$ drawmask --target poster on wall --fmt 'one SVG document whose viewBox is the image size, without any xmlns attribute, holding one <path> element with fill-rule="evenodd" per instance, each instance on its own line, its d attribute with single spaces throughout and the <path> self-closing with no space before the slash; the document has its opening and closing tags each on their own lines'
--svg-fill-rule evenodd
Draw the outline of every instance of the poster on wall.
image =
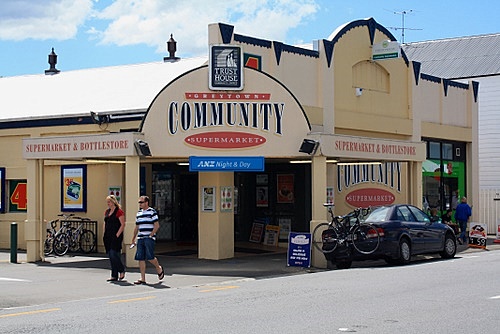
<svg viewBox="0 0 500 334">
<path fill-rule="evenodd" d="M 0 169 L 0 211 L 1 213 L 5 212 L 5 205 L 4 201 L 5 197 L 5 169 L 6 168 L 2 167 Z"/>
<path fill-rule="evenodd" d="M 121 187 L 119 186 L 110 186 L 109 188 L 108 195 L 114 195 L 116 198 L 119 204 L 121 204 L 121 192 L 122 194 Z"/>
<path fill-rule="evenodd" d="M 26 178 L 21 180 L 9 180 L 9 197 L 8 212 L 27 212 L 27 182 Z"/>
<path fill-rule="evenodd" d="M 294 203 L 294 174 L 277 174 L 277 203 Z"/>
<path fill-rule="evenodd" d="M 268 197 L 268 187 L 266 186 L 257 186 L 256 189 L 256 206 L 259 207 L 268 207 L 269 202 Z"/>
<path fill-rule="evenodd" d="M 202 190 L 202 211 L 205 212 L 215 212 L 215 187 L 203 187 Z"/>
<path fill-rule="evenodd" d="M 86 165 L 74 165 L 72 166 L 61 166 L 61 198 L 62 196 L 61 205 L 61 211 L 77 211 L 82 212 L 86 211 Z"/>
<path fill-rule="evenodd" d="M 231 212 L 233 208 L 233 204 L 232 206 L 233 200 L 232 187 L 228 186 L 226 187 L 221 187 L 221 212 Z"/>
<path fill-rule="evenodd" d="M 334 188 L 332 187 L 327 187 L 326 192 L 326 203 L 333 204 L 334 202 Z"/>
</svg>

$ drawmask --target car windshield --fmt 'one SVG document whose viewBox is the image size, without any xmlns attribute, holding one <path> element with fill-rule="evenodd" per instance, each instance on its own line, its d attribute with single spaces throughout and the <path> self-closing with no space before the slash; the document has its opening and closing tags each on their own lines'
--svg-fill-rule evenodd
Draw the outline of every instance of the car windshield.
<svg viewBox="0 0 500 334">
<path fill-rule="evenodd" d="M 388 214 L 390 208 L 388 207 L 380 207 L 371 212 L 365 220 L 365 222 L 369 223 L 370 222 L 377 222 L 386 221 L 386 218 Z"/>
</svg>

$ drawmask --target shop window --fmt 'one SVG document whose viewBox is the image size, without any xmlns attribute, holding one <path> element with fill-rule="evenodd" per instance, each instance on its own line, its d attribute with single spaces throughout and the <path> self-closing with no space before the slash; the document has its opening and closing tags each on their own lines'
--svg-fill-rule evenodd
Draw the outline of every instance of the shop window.
<svg viewBox="0 0 500 334">
<path fill-rule="evenodd" d="M 445 160 L 453 160 L 453 145 L 449 143 L 443 143 L 442 146 L 442 158 Z"/>
<path fill-rule="evenodd" d="M 428 157 L 431 159 L 441 159 L 440 154 L 440 143 L 438 142 L 429 142 L 429 146 Z"/>
</svg>

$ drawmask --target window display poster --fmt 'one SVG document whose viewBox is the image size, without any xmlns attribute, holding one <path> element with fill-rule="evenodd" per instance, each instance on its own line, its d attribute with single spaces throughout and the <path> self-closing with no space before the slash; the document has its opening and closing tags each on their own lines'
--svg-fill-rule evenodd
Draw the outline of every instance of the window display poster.
<svg viewBox="0 0 500 334">
<path fill-rule="evenodd" d="M 86 165 L 79 165 L 77 166 L 61 166 L 61 176 L 62 196 L 61 211 L 86 211 Z"/>
<path fill-rule="evenodd" d="M 252 226 L 252 227 L 249 240 L 250 242 L 259 243 L 261 242 L 263 231 L 264 233 L 264 228 L 265 224 L 260 222 L 254 222 Z"/>
<path fill-rule="evenodd" d="M 228 212 L 232 211 L 233 207 L 233 200 L 232 187 L 228 186 L 226 187 L 221 187 L 221 212 Z"/>
<path fill-rule="evenodd" d="M 207 212 L 215 212 L 215 187 L 203 187 L 202 190 L 202 211 Z"/>
<path fill-rule="evenodd" d="M 291 230 L 291 218 L 285 218 L 281 217 L 279 218 L 278 219 L 278 224 L 280 228 L 279 238 L 280 242 L 281 240 L 286 241 L 288 240 L 288 236 Z"/>
<path fill-rule="evenodd" d="M 116 198 L 119 204 L 121 204 L 121 187 L 119 186 L 110 186 L 109 189 L 109 195 L 114 195 Z"/>
<path fill-rule="evenodd" d="M 266 225 L 265 230 L 264 241 L 264 245 L 275 246 L 279 245 L 278 244 L 279 235 L 280 227 L 276 225 Z"/>
<path fill-rule="evenodd" d="M 294 174 L 277 174 L 277 203 L 294 203 Z"/>
<path fill-rule="evenodd" d="M 256 189 L 256 206 L 259 207 L 268 207 L 269 202 L 268 197 L 268 187 L 266 186 L 257 186 Z"/>
<path fill-rule="evenodd" d="M 268 183 L 268 175 L 266 174 L 257 174 L 256 177 L 256 184 L 259 185 L 267 185 Z"/>
</svg>

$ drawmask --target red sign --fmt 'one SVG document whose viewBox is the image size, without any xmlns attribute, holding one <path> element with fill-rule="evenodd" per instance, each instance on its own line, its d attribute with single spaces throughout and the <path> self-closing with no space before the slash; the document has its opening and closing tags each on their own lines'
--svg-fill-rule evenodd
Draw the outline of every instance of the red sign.
<svg viewBox="0 0 500 334">
<path fill-rule="evenodd" d="M 374 188 L 365 188 L 353 191 L 346 195 L 346 202 L 350 205 L 354 207 L 364 207 L 375 206 L 392 204 L 395 200 L 395 196 L 390 192 L 386 190 Z"/>
<path fill-rule="evenodd" d="M 185 138 L 185 143 L 192 145 L 206 148 L 227 149 L 245 148 L 257 146 L 264 144 L 267 140 L 265 138 L 259 135 L 242 132 L 226 132 L 208 132 L 192 135 Z"/>
</svg>

